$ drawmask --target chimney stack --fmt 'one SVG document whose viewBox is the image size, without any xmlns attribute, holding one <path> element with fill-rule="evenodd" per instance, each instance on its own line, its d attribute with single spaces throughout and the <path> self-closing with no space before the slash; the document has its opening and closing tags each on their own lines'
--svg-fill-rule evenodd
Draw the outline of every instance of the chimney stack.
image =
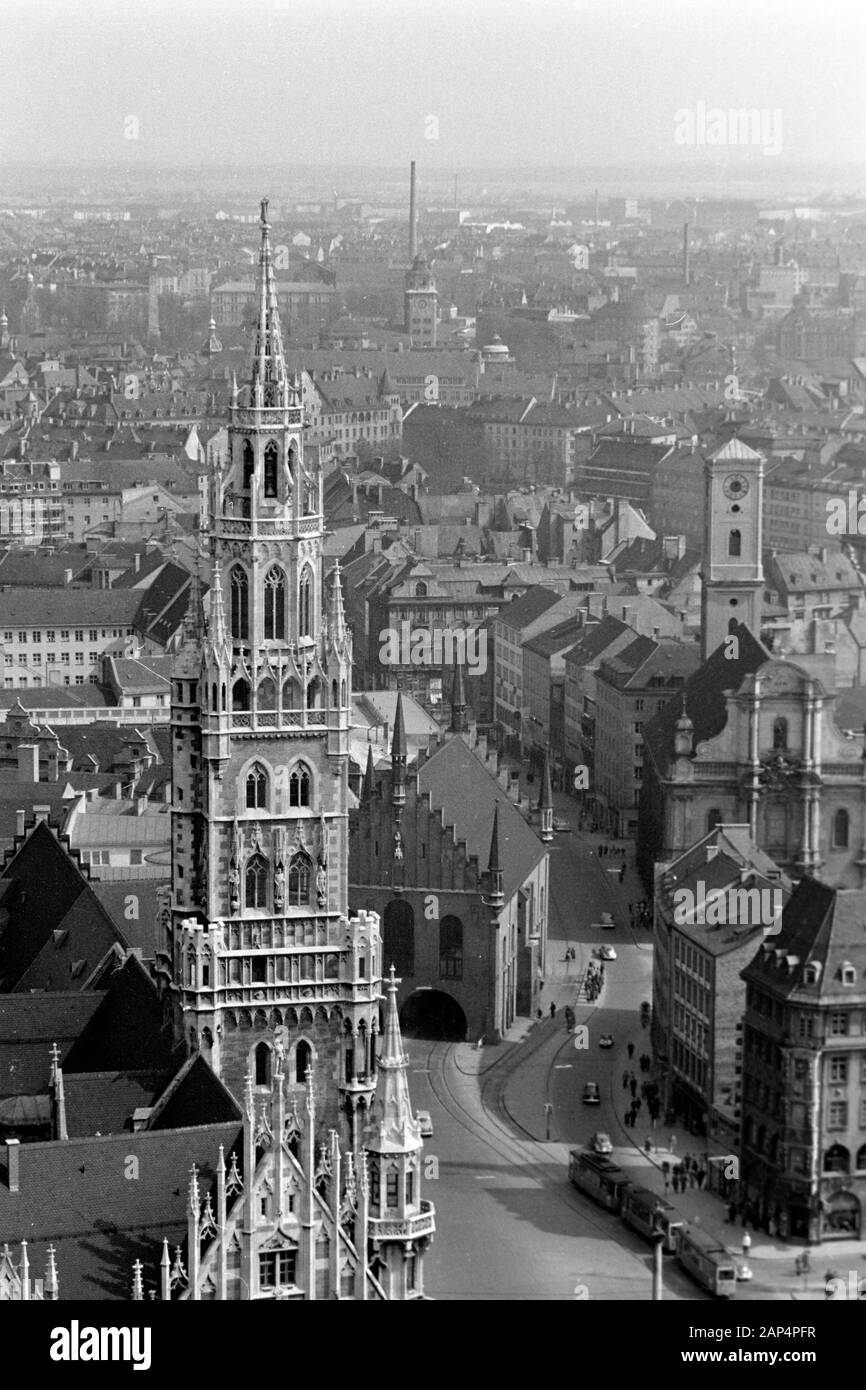
<svg viewBox="0 0 866 1390">
<path fill-rule="evenodd" d="M 409 264 L 413 264 L 417 254 L 417 216 L 416 193 L 416 165 L 414 159 L 410 165 L 410 185 L 409 232 Z"/>
<path fill-rule="evenodd" d="M 20 1139 L 8 1139 L 6 1143 L 8 1176 L 8 1188 L 10 1193 L 18 1193 L 20 1189 Z"/>
</svg>

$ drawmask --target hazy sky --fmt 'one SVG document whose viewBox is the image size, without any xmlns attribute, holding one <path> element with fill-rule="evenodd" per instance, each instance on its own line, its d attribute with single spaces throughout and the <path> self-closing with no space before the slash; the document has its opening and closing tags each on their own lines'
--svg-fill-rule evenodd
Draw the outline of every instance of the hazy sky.
<svg viewBox="0 0 866 1390">
<path fill-rule="evenodd" d="M 618 163 L 677 164 L 704 158 L 706 150 L 674 142 L 675 112 L 706 107 L 754 107 L 781 112 L 782 157 L 788 162 L 866 163 L 866 103 L 863 98 L 866 0 L 582 0 L 204 0 L 0 0 L 1 162 L 129 162 L 140 165 L 253 162 L 401 164 L 412 156 L 432 170 L 495 164 L 557 165 Z M 727 151 L 735 159 L 772 160 L 758 149 Z"/>
</svg>

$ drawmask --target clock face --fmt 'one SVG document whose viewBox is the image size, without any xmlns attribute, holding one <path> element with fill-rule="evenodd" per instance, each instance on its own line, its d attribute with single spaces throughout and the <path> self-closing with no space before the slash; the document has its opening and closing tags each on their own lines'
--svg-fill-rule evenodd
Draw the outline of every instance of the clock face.
<svg viewBox="0 0 866 1390">
<path fill-rule="evenodd" d="M 723 485 L 723 491 L 728 498 L 734 500 L 739 500 L 745 497 L 749 490 L 750 484 L 748 478 L 741 474 L 733 474 L 726 478 Z"/>
</svg>

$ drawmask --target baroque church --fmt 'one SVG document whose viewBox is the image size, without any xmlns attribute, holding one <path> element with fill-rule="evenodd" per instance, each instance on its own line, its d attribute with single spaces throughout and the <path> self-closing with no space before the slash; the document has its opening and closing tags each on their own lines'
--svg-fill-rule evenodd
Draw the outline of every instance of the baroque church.
<svg viewBox="0 0 866 1390">
<path fill-rule="evenodd" d="M 835 722 L 835 659 L 832 652 L 803 655 L 772 654 L 760 639 L 764 579 L 761 557 L 763 456 L 734 436 L 705 461 L 706 535 L 702 571 L 703 661 L 683 690 L 644 727 L 644 775 L 638 836 L 639 863 L 645 882 L 652 883 L 652 864 L 677 858 L 720 823 L 748 824 L 753 841 L 792 877 L 815 876 L 833 887 L 866 887 L 866 765 L 863 738 L 840 729 Z"/>
</svg>

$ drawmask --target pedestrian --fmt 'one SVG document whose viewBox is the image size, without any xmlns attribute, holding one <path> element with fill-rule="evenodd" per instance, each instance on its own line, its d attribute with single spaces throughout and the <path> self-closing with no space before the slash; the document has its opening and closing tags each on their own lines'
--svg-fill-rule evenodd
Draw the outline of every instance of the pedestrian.
<svg viewBox="0 0 866 1390">
<path fill-rule="evenodd" d="M 706 1170 L 702 1167 L 698 1169 L 697 1176 L 697 1184 L 698 1190 L 702 1190 L 703 1184 L 706 1178 Z"/>
<path fill-rule="evenodd" d="M 676 1149 L 676 1136 L 672 1133 L 669 1138 L 669 1149 L 671 1153 L 675 1153 Z"/>
<path fill-rule="evenodd" d="M 624 1090 L 629 1086 L 629 1073 L 626 1069 L 623 1073 L 622 1082 Z"/>
<path fill-rule="evenodd" d="M 628 1057 L 630 1061 L 634 1054 L 634 1044 L 630 1041 L 627 1046 Z"/>
<path fill-rule="evenodd" d="M 619 881 L 621 884 L 624 880 L 625 874 L 625 865 L 623 864 L 620 869 L 619 876 Z"/>
<path fill-rule="evenodd" d="M 752 1241 L 747 1231 L 744 1231 L 742 1239 L 742 1252 L 744 1259 L 747 1259 L 751 1249 Z"/>
<path fill-rule="evenodd" d="M 553 1001 L 551 1001 L 550 1008 L 550 1017 L 554 1019 L 556 1012 L 556 1003 Z"/>
<path fill-rule="evenodd" d="M 636 1080 L 633 1076 L 629 1082 L 632 1097 L 634 1098 L 636 1094 L 637 1086 Z"/>
<path fill-rule="evenodd" d="M 777 1232 L 777 1227 L 775 1219 L 772 1215 L 767 1222 L 767 1227 L 768 1233 L 771 1239 L 775 1239 Z"/>
<path fill-rule="evenodd" d="M 689 1184 L 692 1189 L 696 1186 L 697 1180 L 697 1174 L 695 1169 L 692 1165 L 689 1170 L 688 1176 L 689 1178 Z"/>
<path fill-rule="evenodd" d="M 539 1020 L 543 1017 L 543 1013 L 541 1009 L 539 1007 L 537 1010 L 537 1019 L 540 1019 Z"/>
<path fill-rule="evenodd" d="M 642 1106 L 642 1100 L 638 1097 L 633 1102 L 637 1112 L 639 1112 Z"/>
</svg>

